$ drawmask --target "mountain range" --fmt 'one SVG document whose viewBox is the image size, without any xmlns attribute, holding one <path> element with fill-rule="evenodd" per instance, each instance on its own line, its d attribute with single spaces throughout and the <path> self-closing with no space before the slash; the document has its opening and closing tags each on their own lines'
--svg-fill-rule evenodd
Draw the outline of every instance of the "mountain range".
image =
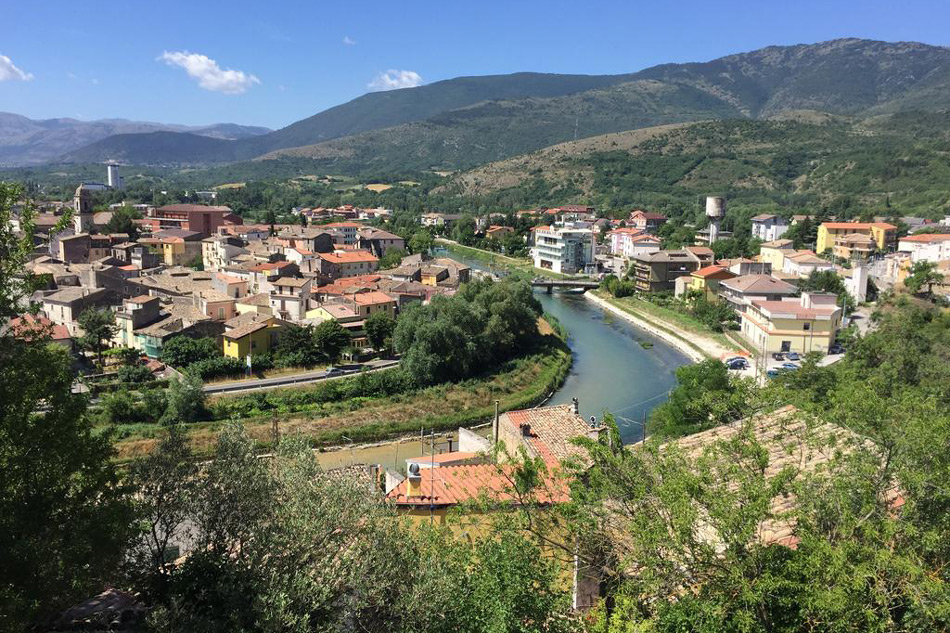
<svg viewBox="0 0 950 633">
<path fill-rule="evenodd" d="M 804 110 L 861 118 L 911 110 L 938 112 L 950 108 L 950 49 L 911 42 L 891 43 L 857 39 L 843 39 L 815 44 L 771 47 L 701 63 L 667 64 L 624 75 L 557 75 L 529 73 L 451 79 L 415 88 L 371 93 L 269 133 L 231 139 L 215 138 L 195 130 L 125 130 L 68 151 L 58 159 L 67 162 L 94 162 L 112 159 L 134 164 L 207 165 L 250 160 L 311 159 L 313 169 L 333 173 L 381 173 L 417 170 L 461 170 L 527 153 L 562 142 L 660 125 L 709 120 L 769 120 L 788 112 Z"/>
<path fill-rule="evenodd" d="M 63 154 L 84 147 L 101 140 L 119 135 L 141 135 L 165 132 L 172 133 L 174 138 L 184 139 L 192 135 L 213 140 L 230 141 L 251 137 L 271 132 L 270 128 L 223 123 L 204 126 L 191 126 L 113 119 L 86 121 L 69 118 L 34 120 L 17 114 L 0 112 L 0 165 L 23 165 L 49 163 L 60 158 Z"/>
</svg>

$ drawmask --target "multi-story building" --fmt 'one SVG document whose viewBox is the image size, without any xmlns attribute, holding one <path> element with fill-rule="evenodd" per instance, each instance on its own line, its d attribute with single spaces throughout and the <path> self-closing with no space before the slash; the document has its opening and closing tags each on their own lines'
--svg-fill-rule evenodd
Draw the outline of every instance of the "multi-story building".
<svg viewBox="0 0 950 633">
<path fill-rule="evenodd" d="M 358 230 L 356 247 L 368 251 L 378 257 L 384 256 L 389 250 L 404 250 L 406 247 L 405 239 L 398 235 L 379 229 L 372 227 L 366 227 Z"/>
<path fill-rule="evenodd" d="M 792 296 L 798 291 L 798 287 L 794 285 L 764 274 L 748 274 L 721 281 L 719 285 L 719 298 L 729 303 L 737 313 L 744 313 L 753 300 L 776 301 Z"/>
<path fill-rule="evenodd" d="M 326 229 L 339 232 L 343 237 L 343 244 L 349 246 L 356 245 L 359 231 L 364 226 L 356 222 L 333 222 L 313 228 L 320 229 Z"/>
<path fill-rule="evenodd" d="M 155 209 L 149 217 L 145 218 L 145 222 L 155 231 L 177 228 L 200 233 L 202 237 L 209 237 L 218 232 L 219 227 L 231 225 L 243 225 L 243 219 L 226 206 L 212 206 L 192 204 L 176 204 L 165 206 Z"/>
<path fill-rule="evenodd" d="M 857 235 L 865 236 L 871 240 L 874 250 L 881 252 L 893 251 L 897 245 L 897 227 L 888 223 L 882 222 L 863 223 L 857 222 L 824 222 L 819 226 L 817 235 L 816 252 L 820 254 L 828 250 L 833 250 L 838 243 L 844 248 L 852 249 L 847 245 L 854 243 Z M 866 251 L 858 249 L 855 254 L 863 256 Z"/>
<path fill-rule="evenodd" d="M 588 267 L 594 264 L 594 245 L 593 232 L 589 229 L 578 229 L 566 227 L 555 227 L 539 227 L 534 232 L 534 240 L 535 244 L 532 253 L 535 267 L 550 270 L 557 273 L 572 274 L 585 271 Z"/>
<path fill-rule="evenodd" d="M 799 298 L 789 298 L 778 301 L 753 300 L 741 317 L 741 332 L 757 352 L 766 354 L 792 351 L 801 353 L 826 352 L 834 342 L 836 334 L 841 324 L 841 309 L 837 304 L 837 296 L 833 294 L 813 293 L 804 292 Z"/>
<path fill-rule="evenodd" d="M 371 253 L 361 250 L 352 250 L 350 251 L 339 251 L 319 254 L 320 264 L 320 271 L 323 277 L 329 280 L 333 280 L 344 277 L 356 276 L 371 273 L 377 270 L 379 259 Z"/>
<path fill-rule="evenodd" d="M 898 252 L 905 253 L 909 256 L 912 263 L 916 263 L 920 261 L 935 262 L 950 260 L 950 233 L 943 234 L 921 234 L 904 237 L 899 240 Z"/>
<path fill-rule="evenodd" d="M 608 232 L 609 251 L 612 255 L 629 258 L 658 251 L 661 245 L 661 239 L 643 230 L 634 228 L 619 228 Z"/>
<path fill-rule="evenodd" d="M 273 289 L 270 293 L 270 306 L 273 314 L 285 320 L 294 321 L 299 321 L 305 318 L 309 306 L 312 284 L 312 278 L 281 277 L 273 282 Z"/>
<path fill-rule="evenodd" d="M 204 269 L 210 271 L 216 271 L 230 265 L 235 257 L 249 253 L 245 246 L 245 242 L 240 238 L 232 236 L 217 235 L 206 238 L 201 241 L 202 260 Z"/>
<path fill-rule="evenodd" d="M 808 250 L 800 250 L 798 251 L 793 251 L 785 255 L 783 262 L 782 271 L 788 275 L 800 277 L 807 277 L 814 271 L 834 270 L 834 265 L 830 262 L 818 256 L 813 252 Z"/>
<path fill-rule="evenodd" d="M 759 261 L 771 264 L 771 269 L 775 271 L 782 271 L 784 267 L 784 261 L 786 256 L 796 252 L 794 248 L 793 241 L 789 239 L 777 239 L 761 244 L 758 259 Z"/>
<path fill-rule="evenodd" d="M 752 236 L 767 242 L 778 240 L 788 230 L 789 226 L 788 222 L 783 217 L 772 214 L 760 214 L 751 218 L 752 226 Z"/>
<path fill-rule="evenodd" d="M 667 217 L 662 214 L 640 210 L 636 210 L 631 213 L 626 226 L 652 234 L 656 234 L 661 226 L 667 222 Z"/>
<path fill-rule="evenodd" d="M 676 278 L 684 276 L 689 277 L 691 273 L 711 264 L 713 260 L 713 253 L 709 248 L 694 248 L 675 250 L 667 250 L 638 256 L 631 259 L 629 275 L 633 280 L 636 288 L 639 292 L 650 292 L 671 291 L 675 289 Z"/>
</svg>

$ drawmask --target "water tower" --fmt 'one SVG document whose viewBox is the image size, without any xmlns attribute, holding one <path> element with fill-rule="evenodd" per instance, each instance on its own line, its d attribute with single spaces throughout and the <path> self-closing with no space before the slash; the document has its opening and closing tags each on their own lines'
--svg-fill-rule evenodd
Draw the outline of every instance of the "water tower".
<svg viewBox="0 0 950 633">
<path fill-rule="evenodd" d="M 710 219 L 709 234 L 709 245 L 718 239 L 720 223 L 725 214 L 726 204 L 725 198 L 721 197 L 713 197 L 711 196 L 706 198 L 706 216 Z"/>
</svg>

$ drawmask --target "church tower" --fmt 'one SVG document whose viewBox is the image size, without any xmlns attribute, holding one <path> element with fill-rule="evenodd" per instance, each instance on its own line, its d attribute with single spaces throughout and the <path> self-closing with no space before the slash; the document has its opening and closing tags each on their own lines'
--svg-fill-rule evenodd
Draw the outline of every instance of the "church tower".
<svg viewBox="0 0 950 633">
<path fill-rule="evenodd" d="M 93 205 L 90 191 L 80 184 L 75 191 L 73 204 L 74 208 L 73 212 L 74 214 L 73 221 L 75 234 L 87 233 L 91 233 L 93 228 Z"/>
</svg>

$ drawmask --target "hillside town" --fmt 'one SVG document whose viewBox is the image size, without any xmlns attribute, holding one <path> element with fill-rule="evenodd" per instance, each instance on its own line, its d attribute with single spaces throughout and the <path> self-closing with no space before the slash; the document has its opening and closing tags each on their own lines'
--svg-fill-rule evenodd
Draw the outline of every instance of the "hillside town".
<svg viewBox="0 0 950 633">
<path fill-rule="evenodd" d="M 91 18 L 84 5 L 12 6 L 0 61 L 0 181 L 0 632 L 73 633 L 391 633 L 894 633 L 950 631 L 950 167 L 950 47 L 939 45 L 950 10 L 930 0 L 863 6 L 742 6 L 603 3 L 568 12 L 537 3 L 419 6 L 329 4 L 261 7 L 238 1 L 226 11 L 199 4 L 115 5 Z"/>
</svg>

